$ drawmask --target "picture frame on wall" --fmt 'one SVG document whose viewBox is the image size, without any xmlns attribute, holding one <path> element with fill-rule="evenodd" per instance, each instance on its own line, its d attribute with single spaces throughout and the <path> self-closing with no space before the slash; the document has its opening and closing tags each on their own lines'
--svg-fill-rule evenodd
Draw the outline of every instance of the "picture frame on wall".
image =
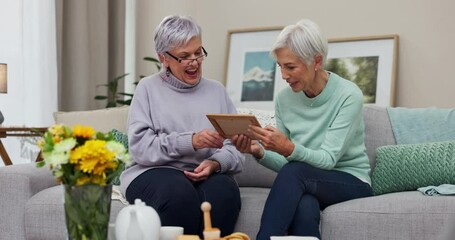
<svg viewBox="0 0 455 240">
<path fill-rule="evenodd" d="M 279 92 L 288 85 L 283 79 L 274 59 L 270 55 L 270 50 L 283 27 L 273 27 L 269 28 L 234 30 L 228 32 L 226 62 L 225 84 L 228 94 L 237 108 L 248 108 L 268 110 L 274 110 L 274 100 Z M 398 46 L 398 34 L 329 39 L 326 69 L 356 83 L 364 94 L 365 104 L 374 104 L 382 106 L 394 106 L 395 85 L 397 70 Z"/>
<path fill-rule="evenodd" d="M 398 47 L 398 35 L 392 34 L 390 35 L 385 35 L 361 37 L 343 38 L 329 39 L 327 61 L 325 69 L 333 72 L 348 80 L 355 82 L 364 93 L 364 104 L 374 104 L 382 106 L 395 106 L 395 89 L 397 69 Z"/>
<path fill-rule="evenodd" d="M 267 110 L 274 110 L 274 100 L 278 92 L 288 84 L 282 80 L 280 71 L 277 69 L 276 62 L 270 55 L 270 50 L 282 28 L 283 27 L 271 27 L 269 28 L 258 28 L 252 29 L 232 30 L 228 32 L 227 41 L 227 45 L 225 81 L 227 91 L 235 106 L 239 108 L 249 108 Z"/>
</svg>

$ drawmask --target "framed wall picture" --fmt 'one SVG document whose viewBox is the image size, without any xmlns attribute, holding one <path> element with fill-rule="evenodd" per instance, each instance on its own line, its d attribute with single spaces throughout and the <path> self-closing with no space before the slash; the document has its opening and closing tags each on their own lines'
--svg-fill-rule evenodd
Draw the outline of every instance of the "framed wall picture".
<svg viewBox="0 0 455 240">
<path fill-rule="evenodd" d="M 228 31 L 228 39 L 225 82 L 228 93 L 236 107 L 269 110 L 274 110 L 274 100 L 281 89 L 288 86 L 281 76 L 281 72 L 277 68 L 275 60 L 269 55 L 271 48 L 283 27 L 238 30 Z M 374 104 L 382 106 L 394 106 L 395 82 L 397 71 L 398 45 L 398 35 L 387 35 L 329 39 L 326 69 L 356 83 L 364 94 L 364 104 Z"/>
<path fill-rule="evenodd" d="M 397 69 L 398 47 L 398 35 L 382 35 L 380 36 L 359 37 L 349 38 L 329 39 L 329 49 L 327 59 L 326 70 L 334 72 L 343 77 L 356 83 L 360 88 L 364 95 L 364 104 L 374 104 L 382 106 L 394 106 L 395 84 Z"/>
<path fill-rule="evenodd" d="M 274 110 L 274 99 L 276 95 L 281 89 L 287 85 L 281 78 L 280 70 L 276 68 L 276 62 L 270 55 L 270 50 L 282 28 L 283 27 L 274 27 L 270 28 L 250 29 L 228 31 L 227 52 L 225 82 L 228 93 L 233 102 L 236 107 L 270 110 Z"/>
</svg>

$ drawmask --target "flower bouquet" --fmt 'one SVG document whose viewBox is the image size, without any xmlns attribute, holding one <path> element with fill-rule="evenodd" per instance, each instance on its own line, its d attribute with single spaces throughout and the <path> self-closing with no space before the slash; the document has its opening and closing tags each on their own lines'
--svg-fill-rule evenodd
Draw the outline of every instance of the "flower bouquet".
<svg viewBox="0 0 455 240">
<path fill-rule="evenodd" d="M 37 167 L 48 165 L 57 181 L 64 185 L 66 225 L 70 239 L 107 239 L 107 233 L 109 221 L 112 186 L 114 179 L 119 176 L 125 165 L 129 164 L 129 156 L 126 149 L 122 143 L 115 141 L 111 133 L 96 132 L 92 127 L 78 125 L 73 128 L 63 125 L 53 125 L 47 129 L 42 139 L 38 144 L 42 152 L 43 161 L 37 163 Z"/>
</svg>

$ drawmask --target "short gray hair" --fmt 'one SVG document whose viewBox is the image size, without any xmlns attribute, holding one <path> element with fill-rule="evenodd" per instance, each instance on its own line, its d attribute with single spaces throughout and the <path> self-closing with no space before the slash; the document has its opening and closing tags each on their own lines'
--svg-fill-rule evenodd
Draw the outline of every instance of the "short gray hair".
<svg viewBox="0 0 455 240">
<path fill-rule="evenodd" d="M 154 39 L 155 43 L 155 49 L 158 54 L 163 54 L 167 51 L 169 51 L 176 47 L 182 46 L 188 43 L 192 38 L 197 37 L 202 39 L 202 31 L 199 25 L 189 16 L 170 15 L 170 16 L 165 17 L 157 27 L 155 31 L 155 35 Z"/>
<path fill-rule="evenodd" d="M 323 57 L 323 64 L 325 65 L 328 49 L 328 45 L 327 40 L 321 31 L 318 25 L 310 20 L 304 19 L 293 25 L 289 25 L 282 30 L 272 48 L 271 54 L 276 60 L 276 51 L 283 48 L 287 47 L 298 57 L 304 60 L 307 64 L 311 64 L 314 58 L 317 54 L 321 54 Z"/>
</svg>

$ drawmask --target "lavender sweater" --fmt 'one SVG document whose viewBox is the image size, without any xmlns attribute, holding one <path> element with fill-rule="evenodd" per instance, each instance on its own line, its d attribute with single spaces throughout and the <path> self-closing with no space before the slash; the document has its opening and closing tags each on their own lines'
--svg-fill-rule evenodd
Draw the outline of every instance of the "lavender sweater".
<svg viewBox="0 0 455 240">
<path fill-rule="evenodd" d="M 182 170 L 194 170 L 203 160 L 208 159 L 217 160 L 220 164 L 222 173 L 234 174 L 239 172 L 243 169 L 244 156 L 231 144 L 230 140 L 224 140 L 224 146 L 220 149 L 207 148 L 195 150 L 192 145 L 192 134 L 206 128 L 215 130 L 205 115 L 209 113 L 236 113 L 236 109 L 227 94 L 223 85 L 216 81 L 203 78 L 195 85 L 189 85 L 177 79 L 172 75 L 166 77 L 163 71 L 154 75 L 145 78 L 140 81 L 135 91 L 134 97 L 130 107 L 127 127 L 129 143 L 129 152 L 134 163 L 122 173 L 120 178 L 121 184 L 121 191 L 125 195 L 127 187 L 135 178 L 148 169 L 160 167 L 167 167 Z"/>
</svg>

